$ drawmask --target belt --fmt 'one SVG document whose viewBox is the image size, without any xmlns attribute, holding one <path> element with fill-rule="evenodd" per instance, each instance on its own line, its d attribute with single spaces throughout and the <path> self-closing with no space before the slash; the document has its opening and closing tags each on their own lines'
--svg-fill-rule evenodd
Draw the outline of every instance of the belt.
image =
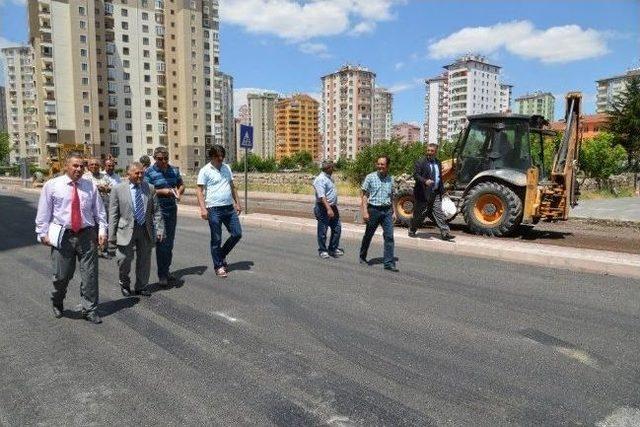
<svg viewBox="0 0 640 427">
<path fill-rule="evenodd" d="M 71 229 L 69 228 L 65 229 L 65 233 L 75 234 L 77 235 L 82 233 L 87 230 L 93 229 L 95 227 L 93 226 L 82 227 L 78 232 L 75 232 Z"/>
<path fill-rule="evenodd" d="M 368 204 L 367 206 L 371 208 L 378 209 L 387 209 L 391 208 L 391 205 L 378 205 Z"/>
</svg>

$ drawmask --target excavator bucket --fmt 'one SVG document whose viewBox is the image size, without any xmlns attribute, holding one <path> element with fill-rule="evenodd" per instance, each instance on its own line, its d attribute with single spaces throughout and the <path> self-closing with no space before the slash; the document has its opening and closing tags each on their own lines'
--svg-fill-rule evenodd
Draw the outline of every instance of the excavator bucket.
<svg viewBox="0 0 640 427">
<path fill-rule="evenodd" d="M 580 117 L 582 94 L 578 92 L 569 92 L 566 97 L 565 121 L 566 125 L 563 137 L 555 155 L 550 176 L 551 183 L 543 189 L 539 211 L 539 216 L 543 219 L 549 220 L 568 219 L 570 208 L 577 205 L 578 190 L 576 177 L 581 137 Z"/>
</svg>

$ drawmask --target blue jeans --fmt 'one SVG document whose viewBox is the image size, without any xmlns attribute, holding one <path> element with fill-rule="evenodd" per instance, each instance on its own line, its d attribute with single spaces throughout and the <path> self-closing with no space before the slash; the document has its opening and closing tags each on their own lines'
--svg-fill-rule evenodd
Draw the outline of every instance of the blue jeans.
<svg viewBox="0 0 640 427">
<path fill-rule="evenodd" d="M 169 272 L 172 261 L 172 254 L 174 245 L 176 225 L 177 225 L 177 207 L 164 208 L 161 209 L 162 216 L 164 221 L 165 231 L 164 239 L 156 244 L 156 257 L 158 272 L 158 279 L 169 278 Z"/>
<path fill-rule="evenodd" d="M 369 205 L 368 207 L 369 219 L 366 225 L 365 233 L 362 242 L 360 250 L 360 259 L 366 259 L 369 247 L 378 225 L 382 225 L 383 230 L 384 248 L 384 266 L 388 267 L 395 266 L 394 253 L 394 229 L 392 216 L 393 211 L 391 206 L 385 207 L 380 207 Z"/>
<path fill-rule="evenodd" d="M 341 232 L 341 223 L 339 213 L 337 206 L 332 206 L 335 216 L 331 219 L 329 218 L 325 205 L 317 203 L 314 208 L 314 213 L 317 220 L 317 230 L 318 252 L 325 252 L 334 253 L 338 249 Z M 327 231 L 330 227 L 331 231 L 328 250 L 326 245 Z"/>
<path fill-rule="evenodd" d="M 222 267 L 226 257 L 242 237 L 242 232 L 239 217 L 233 205 L 218 207 L 212 207 L 208 208 L 208 219 L 210 228 L 211 238 L 210 245 L 213 262 L 215 270 Z M 230 235 L 221 248 L 222 236 L 222 227 L 223 223 Z"/>
</svg>

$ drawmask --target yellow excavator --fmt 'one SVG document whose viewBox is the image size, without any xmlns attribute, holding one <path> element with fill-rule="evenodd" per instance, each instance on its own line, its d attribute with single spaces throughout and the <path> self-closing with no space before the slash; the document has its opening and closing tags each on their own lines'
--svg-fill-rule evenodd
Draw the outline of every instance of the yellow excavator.
<svg viewBox="0 0 640 427">
<path fill-rule="evenodd" d="M 543 117 L 504 113 L 481 114 L 467 117 L 468 123 L 457 142 L 452 159 L 443 162 L 443 179 L 449 195 L 458 210 L 449 219 L 462 212 L 466 224 L 473 233 L 485 235 L 502 236 L 512 234 L 522 224 L 535 224 L 541 220 L 551 221 L 568 220 L 570 208 L 576 206 L 579 194 L 576 177 L 581 136 L 580 118 L 582 94 L 578 92 L 569 92 L 566 97 L 565 121 L 566 125 L 563 137 L 554 154 L 551 167 L 544 164 L 545 137 L 556 135 L 554 131 L 548 129 L 548 123 Z M 408 226 L 413 214 L 414 199 L 412 190 L 406 187 L 398 191 L 395 202 L 399 220 Z"/>
<path fill-rule="evenodd" d="M 49 167 L 49 178 L 57 175 L 61 172 L 63 168 L 63 164 L 64 160 L 69 153 L 74 151 L 82 153 L 86 156 L 91 155 L 91 150 L 89 146 L 84 144 L 58 144 L 58 145 L 53 153 L 50 153 L 50 157 L 48 158 L 47 163 Z"/>
</svg>

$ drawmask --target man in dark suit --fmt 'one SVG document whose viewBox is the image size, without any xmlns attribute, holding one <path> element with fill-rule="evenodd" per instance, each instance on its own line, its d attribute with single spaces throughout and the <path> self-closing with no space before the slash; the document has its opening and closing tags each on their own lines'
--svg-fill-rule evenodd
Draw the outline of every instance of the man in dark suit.
<svg viewBox="0 0 640 427">
<path fill-rule="evenodd" d="M 118 246 L 116 256 L 119 269 L 119 278 L 121 291 L 124 296 L 136 295 L 151 296 L 150 290 L 146 289 L 149 280 L 151 261 L 151 254 L 155 241 L 161 241 L 164 237 L 164 223 L 155 190 L 153 186 L 144 181 L 144 166 L 138 162 L 134 162 L 127 168 L 127 175 L 128 179 L 123 181 L 112 189 L 110 202 L 109 242 Z M 136 260 L 136 280 L 133 292 L 130 287 L 130 279 L 129 275 L 134 254 L 134 249 Z"/>
<path fill-rule="evenodd" d="M 413 216 L 409 232 L 409 237 L 415 237 L 417 228 L 421 226 L 426 214 L 431 217 L 440 231 L 442 240 L 448 241 L 455 238 L 450 234 L 450 230 L 442 210 L 442 197 L 444 193 L 444 186 L 442 176 L 442 166 L 440 161 L 436 157 L 438 146 L 437 144 L 427 144 L 425 147 L 425 157 L 415 163 L 414 180 L 415 178 L 414 193 L 415 203 L 413 211 Z"/>
</svg>

